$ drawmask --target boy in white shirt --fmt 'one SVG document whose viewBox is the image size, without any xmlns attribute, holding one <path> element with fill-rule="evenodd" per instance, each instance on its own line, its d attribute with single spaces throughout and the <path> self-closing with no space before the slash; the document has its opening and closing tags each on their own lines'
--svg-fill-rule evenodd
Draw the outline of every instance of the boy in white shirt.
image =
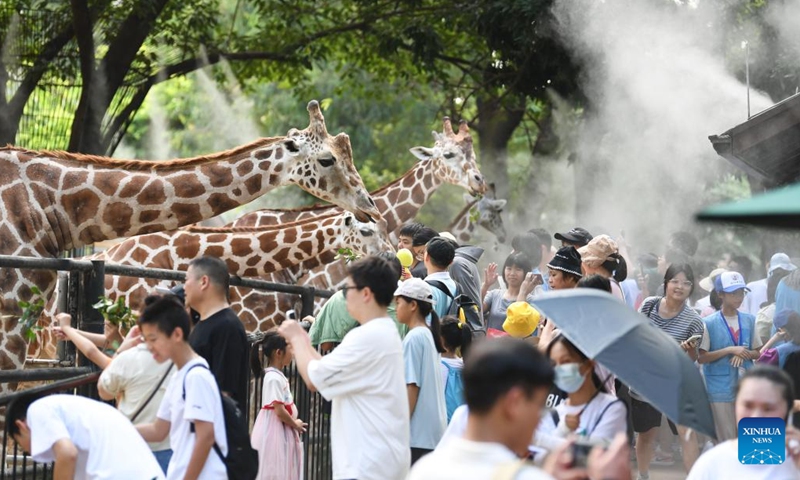
<svg viewBox="0 0 800 480">
<path fill-rule="evenodd" d="M 293 348 L 297 368 L 310 390 L 318 390 L 327 399 L 332 400 L 331 433 L 334 479 L 383 480 L 400 480 L 406 477 L 410 461 L 409 438 L 409 407 L 406 389 L 402 346 L 394 322 L 387 316 L 387 308 L 394 295 L 401 269 L 399 260 L 392 253 L 387 256 L 371 256 L 353 263 L 348 268 L 349 275 L 343 290 L 348 312 L 361 325 L 347 333 L 341 344 L 328 355 L 321 357 L 311 345 L 308 335 L 296 321 L 288 320 L 281 324 L 279 331 Z"/>
<path fill-rule="evenodd" d="M 162 363 L 170 359 L 178 370 L 168 386 L 154 423 L 138 425 L 137 430 L 147 442 L 158 442 L 169 436 L 173 453 L 167 472 L 167 480 L 223 480 L 228 477 L 222 458 L 228 450 L 222 406 L 219 389 L 206 361 L 194 352 L 188 342 L 190 320 L 183 306 L 174 299 L 166 296 L 148 303 L 139 320 L 139 326 L 148 348 L 157 362 Z"/>
<path fill-rule="evenodd" d="M 108 480 L 127 478 L 164 480 L 162 471 L 144 440 L 138 435 L 129 420 L 113 407 L 90 399 L 73 395 L 51 395 L 44 397 L 22 397 L 14 401 L 9 407 L 6 418 L 10 433 L 23 450 L 29 453 L 36 462 L 54 462 L 53 479 Z"/>
</svg>

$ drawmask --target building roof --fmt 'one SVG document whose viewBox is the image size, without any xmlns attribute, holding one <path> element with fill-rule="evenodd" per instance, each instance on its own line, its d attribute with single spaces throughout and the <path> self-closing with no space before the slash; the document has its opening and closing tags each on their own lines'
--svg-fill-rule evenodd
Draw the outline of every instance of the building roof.
<svg viewBox="0 0 800 480">
<path fill-rule="evenodd" d="M 711 135 L 709 139 L 717 153 L 748 173 L 765 179 L 777 185 L 786 184 L 800 179 L 800 94 L 796 94 L 755 115 L 745 122 L 719 135 Z"/>
</svg>

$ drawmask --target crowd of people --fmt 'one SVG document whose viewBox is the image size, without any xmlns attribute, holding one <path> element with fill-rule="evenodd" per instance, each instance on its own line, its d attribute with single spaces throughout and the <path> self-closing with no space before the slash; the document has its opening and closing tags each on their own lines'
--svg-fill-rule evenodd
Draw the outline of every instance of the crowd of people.
<svg viewBox="0 0 800 480">
<path fill-rule="evenodd" d="M 800 435 L 790 416 L 800 403 L 796 382 L 800 381 L 800 272 L 785 253 L 776 253 L 765 263 L 764 278 L 746 283 L 755 270 L 747 257 L 733 257 L 717 264 L 695 258 L 699 241 L 687 232 L 674 233 L 661 255 L 642 253 L 633 258 L 623 239 L 576 228 L 552 236 L 540 227 L 516 236 L 502 266 L 490 262 L 480 275 L 481 246 L 458 245 L 452 235 L 411 222 L 398 229 L 399 249 L 408 249 L 413 260 L 406 270 L 393 251 L 349 263 L 346 280 L 305 330 L 299 321 L 287 320 L 250 346 L 241 322 L 228 305 L 228 272 L 224 261 L 209 257 L 197 258 L 188 269 L 185 284 L 147 297 L 136 326 L 124 335 L 111 325 L 102 336 L 73 329 L 68 315 L 59 315 L 55 333 L 71 342 L 103 370 L 97 388 L 102 399 L 116 401 L 117 408 L 76 396 L 23 397 L 10 406 L 6 418 L 14 439 L 37 461 L 55 461 L 56 478 L 112 478 L 229 479 L 231 450 L 226 400 L 246 406 L 248 370 L 263 380 L 258 413 L 250 430 L 250 444 L 258 456 L 257 479 L 303 479 L 303 434 L 309 426 L 300 417 L 284 370 L 292 363 L 308 388 L 332 402 L 330 436 L 334 480 L 515 479 L 650 479 L 650 465 L 680 459 L 689 478 L 800 479 Z M 639 311 L 650 325 L 672 338 L 703 376 L 716 428 L 714 439 L 667 419 L 653 404 L 580 349 L 559 326 L 536 310 L 537 298 L 550 292 L 578 288 L 598 289 Z M 745 417 L 776 417 L 786 420 L 786 462 L 768 465 L 743 465 L 737 457 L 737 424 Z M 126 448 L 107 448 L 120 441 Z"/>
</svg>

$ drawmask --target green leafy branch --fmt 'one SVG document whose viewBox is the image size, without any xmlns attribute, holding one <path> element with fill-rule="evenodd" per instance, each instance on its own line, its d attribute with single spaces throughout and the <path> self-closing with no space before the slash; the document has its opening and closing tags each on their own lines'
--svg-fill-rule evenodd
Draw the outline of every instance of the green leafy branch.
<svg viewBox="0 0 800 480">
<path fill-rule="evenodd" d="M 344 258 L 347 263 L 357 260 L 361 257 L 357 254 L 350 248 L 339 248 L 335 257 L 336 261 L 341 258 Z"/>
<path fill-rule="evenodd" d="M 126 305 L 123 297 L 119 297 L 116 301 L 110 299 L 106 297 L 101 297 L 98 302 L 92 306 L 101 313 L 106 321 L 113 325 L 120 327 L 130 328 L 136 323 L 137 319 L 131 308 Z"/>
<path fill-rule="evenodd" d="M 18 305 L 22 310 L 22 315 L 20 319 L 22 326 L 22 335 L 30 341 L 36 338 L 36 332 L 42 329 L 36 324 L 45 306 L 45 302 L 42 293 L 38 287 L 32 285 L 31 290 L 33 296 L 30 301 L 19 301 Z"/>
</svg>

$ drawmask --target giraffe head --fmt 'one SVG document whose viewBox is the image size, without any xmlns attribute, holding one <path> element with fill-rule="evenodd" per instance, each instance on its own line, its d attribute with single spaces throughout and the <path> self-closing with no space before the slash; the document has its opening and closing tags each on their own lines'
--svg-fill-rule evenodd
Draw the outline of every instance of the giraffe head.
<svg viewBox="0 0 800 480">
<path fill-rule="evenodd" d="M 472 203 L 472 208 L 476 209 L 478 213 L 477 225 L 482 227 L 491 232 L 494 233 L 500 243 L 505 243 L 506 239 L 506 230 L 501 215 L 507 201 L 503 199 L 495 199 L 493 194 L 488 194 L 477 200 L 473 197 L 468 195 L 463 196 L 468 205 Z M 490 185 L 490 192 L 493 192 L 493 185 Z"/>
<path fill-rule="evenodd" d="M 345 219 L 345 223 L 346 227 L 342 241 L 343 246 L 349 247 L 356 253 L 362 256 L 376 255 L 382 252 L 394 251 L 394 244 L 390 241 L 386 226 L 385 219 L 374 223 L 366 223 L 360 222 L 351 217 Z"/>
<path fill-rule="evenodd" d="M 434 172 L 442 181 L 463 187 L 474 195 L 483 194 L 486 190 L 485 179 L 478 168 L 471 135 L 466 121 L 462 120 L 459 125 L 458 134 L 454 132 L 449 118 L 445 117 L 443 121 L 443 133 L 432 132 L 435 140 L 433 148 L 421 147 L 415 147 L 410 150 L 420 160 L 434 162 Z"/>
<path fill-rule="evenodd" d="M 285 140 L 286 153 L 293 159 L 288 166 L 288 172 L 292 181 L 313 195 L 336 204 L 353 213 L 360 222 L 378 221 L 382 217 L 354 165 L 350 140 L 347 134 L 343 133 L 333 136 L 328 134 L 323 116 L 318 101 L 312 101 L 307 105 L 311 124 L 304 130 L 290 129 Z"/>
</svg>

